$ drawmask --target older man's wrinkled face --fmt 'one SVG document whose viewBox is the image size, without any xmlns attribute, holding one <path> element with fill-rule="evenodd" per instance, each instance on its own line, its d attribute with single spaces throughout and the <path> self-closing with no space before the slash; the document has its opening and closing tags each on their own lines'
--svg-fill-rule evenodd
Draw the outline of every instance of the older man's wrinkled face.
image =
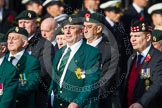
<svg viewBox="0 0 162 108">
<path fill-rule="evenodd" d="M 84 23 L 84 37 L 88 40 L 93 40 L 95 37 L 97 33 L 97 29 L 96 31 L 97 28 L 97 25 L 95 23 L 85 22 Z"/>
<path fill-rule="evenodd" d="M 7 43 L 8 49 L 9 51 L 18 52 L 22 50 L 23 48 L 24 50 L 27 44 L 27 40 L 25 40 L 23 39 L 23 35 L 22 34 L 14 33 L 9 33 L 8 36 Z"/>
<path fill-rule="evenodd" d="M 37 23 L 35 19 L 31 20 L 27 20 L 22 19 L 18 20 L 18 26 L 23 28 L 26 29 L 30 37 L 32 35 L 36 32 L 37 27 Z"/>
<path fill-rule="evenodd" d="M 130 39 L 132 45 L 134 50 L 138 51 L 140 53 L 147 48 L 150 43 L 151 39 L 151 34 L 150 33 L 140 32 L 131 32 L 130 35 L 131 36 Z"/>
<path fill-rule="evenodd" d="M 82 28 L 78 25 L 65 25 L 63 29 L 64 31 L 65 39 L 68 45 L 72 45 L 79 41 L 82 37 Z"/>
</svg>

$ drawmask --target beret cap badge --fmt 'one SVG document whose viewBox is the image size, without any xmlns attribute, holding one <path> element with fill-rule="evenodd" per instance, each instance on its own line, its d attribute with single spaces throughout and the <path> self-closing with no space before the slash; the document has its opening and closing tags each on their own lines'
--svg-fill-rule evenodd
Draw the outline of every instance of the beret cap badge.
<svg viewBox="0 0 162 108">
<path fill-rule="evenodd" d="M 68 22 L 72 22 L 72 18 L 70 16 L 68 20 L 70 21 Z"/>
<path fill-rule="evenodd" d="M 19 28 L 17 26 L 15 29 L 16 32 L 19 32 Z"/>
<path fill-rule="evenodd" d="M 117 2 L 115 6 L 116 8 L 120 8 L 120 4 L 121 6 L 120 2 Z"/>
<path fill-rule="evenodd" d="M 146 30 L 145 25 L 146 24 L 142 23 L 142 30 L 145 31 Z"/>
<path fill-rule="evenodd" d="M 29 14 L 28 12 L 28 17 L 31 18 L 32 17 L 30 12 Z"/>
<path fill-rule="evenodd" d="M 85 14 L 86 21 L 89 21 L 90 17 L 90 14 L 88 13 Z"/>
<path fill-rule="evenodd" d="M 156 43 L 156 38 L 157 37 L 153 36 L 153 39 Z"/>
</svg>

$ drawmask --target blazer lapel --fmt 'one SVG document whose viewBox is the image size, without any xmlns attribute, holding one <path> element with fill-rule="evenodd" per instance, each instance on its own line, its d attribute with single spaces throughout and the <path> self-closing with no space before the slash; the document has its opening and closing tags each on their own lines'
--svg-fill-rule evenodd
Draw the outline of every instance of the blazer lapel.
<svg viewBox="0 0 162 108">
<path fill-rule="evenodd" d="M 19 73 L 23 73 L 20 71 L 24 70 L 25 66 L 24 68 L 25 64 L 25 62 L 27 58 L 26 57 L 26 53 L 24 51 L 24 53 L 16 65 L 16 67 Z"/>
<path fill-rule="evenodd" d="M 126 77 L 127 79 L 131 70 L 132 65 L 136 57 L 136 53 L 134 53 L 130 58 L 128 62 L 128 65 Z"/>
<path fill-rule="evenodd" d="M 85 42 L 83 42 L 81 46 L 75 54 L 71 61 L 70 62 L 67 70 L 65 79 L 63 80 L 67 80 L 66 81 L 70 79 L 69 77 L 70 77 L 72 73 L 76 71 L 77 68 L 84 68 L 81 66 L 83 66 L 82 62 L 83 58 L 82 60 L 83 54 L 85 52 L 83 52 L 85 44 Z"/>
<path fill-rule="evenodd" d="M 141 73 L 141 69 L 146 69 L 148 67 L 148 64 L 150 63 L 150 61 L 146 61 L 146 57 L 148 57 L 146 56 L 143 62 L 141 69 L 139 70 L 140 71 L 138 75 L 137 80 L 136 81 L 140 80 L 140 76 L 142 75 L 140 74 Z M 147 55 L 149 54 L 151 56 L 153 55 L 153 46 L 152 45 Z M 137 82 L 136 83 L 137 83 Z"/>
</svg>

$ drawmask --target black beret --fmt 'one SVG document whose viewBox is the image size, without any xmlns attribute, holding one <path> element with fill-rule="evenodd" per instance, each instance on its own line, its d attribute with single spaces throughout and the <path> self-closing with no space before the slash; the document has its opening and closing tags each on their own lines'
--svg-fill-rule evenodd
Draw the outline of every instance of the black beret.
<svg viewBox="0 0 162 108">
<path fill-rule="evenodd" d="M 36 13 L 33 11 L 29 10 L 26 10 L 22 11 L 18 16 L 17 15 L 15 19 L 18 20 L 23 19 L 27 20 L 36 19 L 37 17 Z"/>
<path fill-rule="evenodd" d="M 83 23 L 83 18 L 79 17 L 76 15 L 69 15 L 67 19 L 68 20 L 63 21 L 60 25 L 62 26 L 69 25 L 82 25 Z"/>
<path fill-rule="evenodd" d="M 7 32 L 7 36 L 5 37 L 8 37 L 8 34 L 11 33 L 16 33 L 21 34 L 27 37 L 28 37 L 28 31 L 27 33 L 26 29 L 16 26 L 17 27 L 14 27 L 8 30 L 10 31 Z"/>
<path fill-rule="evenodd" d="M 150 23 L 148 22 L 150 21 L 144 20 L 135 20 L 131 22 L 131 32 L 152 32 L 152 27 Z"/>
<path fill-rule="evenodd" d="M 55 34 L 54 32 L 55 36 L 59 35 L 63 35 L 64 34 L 62 29 L 64 29 L 60 26 L 55 30 Z"/>
</svg>

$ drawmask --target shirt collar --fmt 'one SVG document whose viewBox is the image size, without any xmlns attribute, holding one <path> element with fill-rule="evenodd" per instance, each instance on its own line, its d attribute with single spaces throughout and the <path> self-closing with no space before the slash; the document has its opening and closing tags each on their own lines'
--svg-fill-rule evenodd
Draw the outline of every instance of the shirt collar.
<svg viewBox="0 0 162 108">
<path fill-rule="evenodd" d="M 141 55 L 145 57 L 146 57 L 151 47 L 151 43 L 144 51 L 142 51 Z M 137 52 L 137 55 L 139 55 L 139 52 Z"/>
<path fill-rule="evenodd" d="M 15 59 L 20 60 L 20 59 L 22 56 L 25 50 L 23 50 L 17 53 L 18 54 L 12 55 L 10 52 L 9 57 L 10 58 L 12 56 L 16 57 L 15 58 Z"/>
<path fill-rule="evenodd" d="M 88 40 L 87 43 L 88 44 L 92 46 L 95 47 L 101 42 L 102 38 L 102 35 L 101 37 L 91 43 L 88 43 Z"/>
<path fill-rule="evenodd" d="M 0 58 L 0 67 L 4 59 L 4 56 Z"/>
<path fill-rule="evenodd" d="M 133 3 L 133 6 L 138 13 L 139 13 L 144 9 L 140 7 L 137 5 L 138 4 Z"/>
<path fill-rule="evenodd" d="M 55 41 L 57 40 L 53 40 L 51 43 L 55 46 L 57 42 Z"/>
<path fill-rule="evenodd" d="M 32 37 L 36 34 L 31 35 L 29 38 L 28 36 L 28 42 Z"/>
<path fill-rule="evenodd" d="M 112 27 L 113 27 L 115 23 L 112 21 L 111 21 L 109 17 L 106 17 L 106 19 L 109 23 L 111 26 Z"/>
<path fill-rule="evenodd" d="M 74 52 L 72 51 L 77 51 L 81 45 L 83 41 L 83 39 L 81 39 L 81 40 L 75 43 L 74 45 L 70 46 L 69 47 L 67 44 L 67 49 L 70 47 L 71 51 Z"/>
</svg>

